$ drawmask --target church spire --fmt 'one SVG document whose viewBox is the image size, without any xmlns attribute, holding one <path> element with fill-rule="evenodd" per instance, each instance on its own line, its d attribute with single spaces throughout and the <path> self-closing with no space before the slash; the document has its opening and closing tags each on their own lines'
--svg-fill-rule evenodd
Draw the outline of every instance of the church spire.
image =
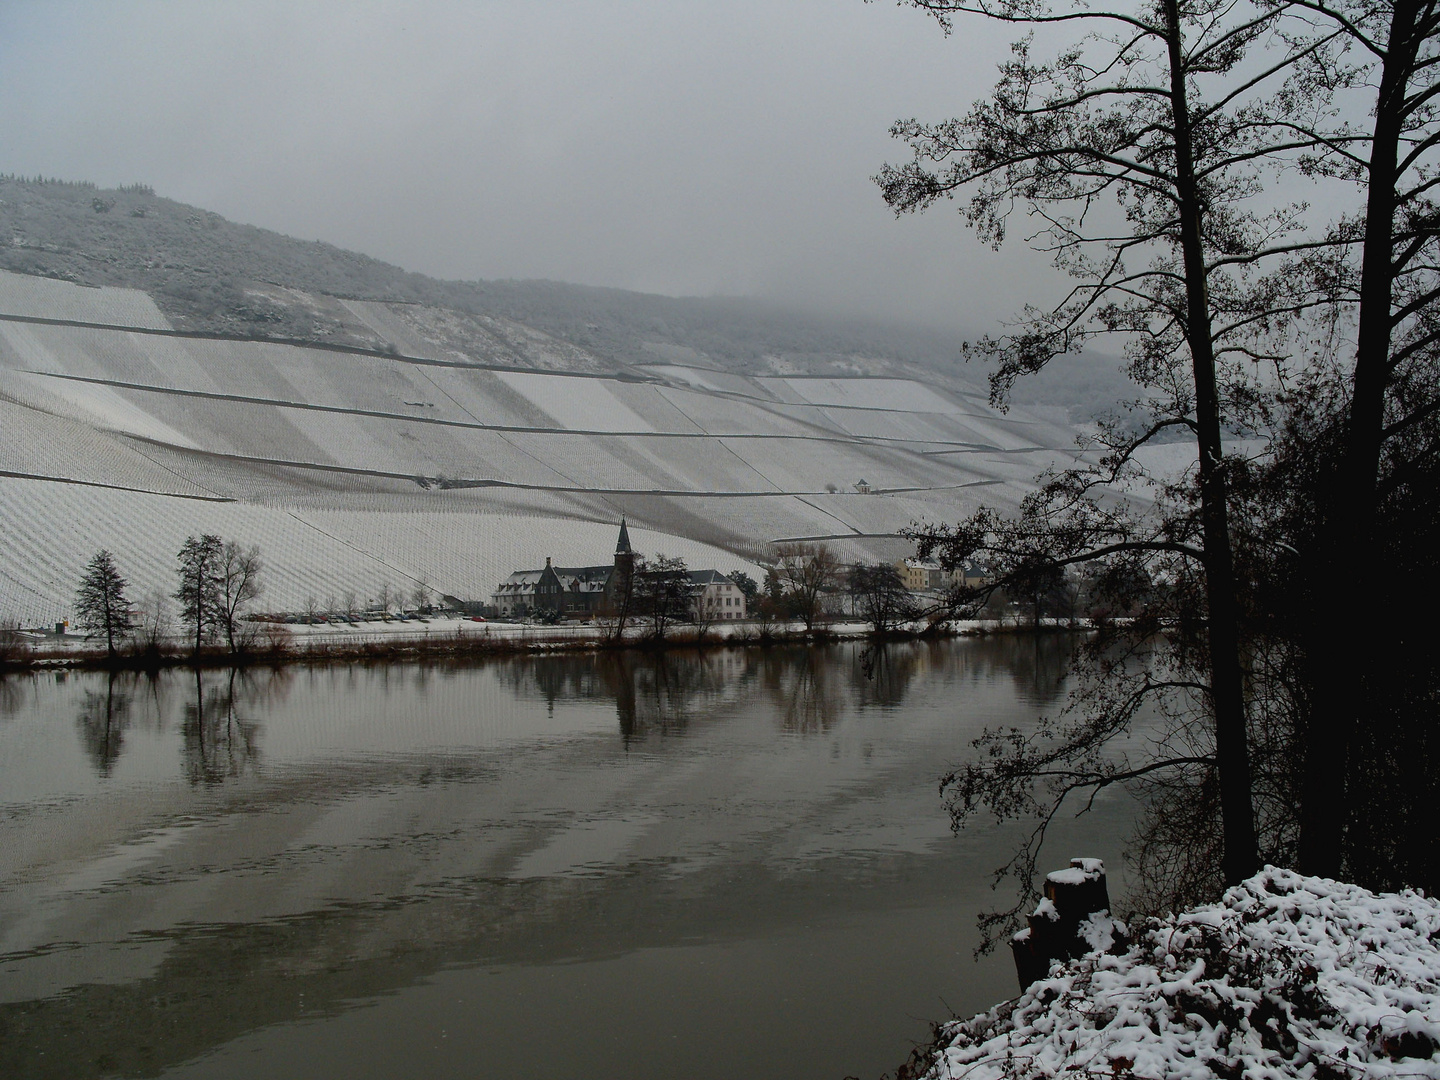
<svg viewBox="0 0 1440 1080">
<path fill-rule="evenodd" d="M 625 554 L 631 554 L 632 550 L 630 542 L 625 518 L 622 515 L 622 521 L 615 551 L 616 555 Z"/>
</svg>

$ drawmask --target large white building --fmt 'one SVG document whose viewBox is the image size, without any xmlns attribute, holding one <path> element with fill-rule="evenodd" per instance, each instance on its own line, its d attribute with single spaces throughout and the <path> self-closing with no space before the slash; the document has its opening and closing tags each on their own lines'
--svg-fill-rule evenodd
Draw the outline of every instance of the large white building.
<svg viewBox="0 0 1440 1080">
<path fill-rule="evenodd" d="M 701 570 L 690 572 L 692 612 L 697 622 L 726 621 L 744 619 L 747 611 L 745 594 L 732 580 L 715 570 Z"/>
</svg>

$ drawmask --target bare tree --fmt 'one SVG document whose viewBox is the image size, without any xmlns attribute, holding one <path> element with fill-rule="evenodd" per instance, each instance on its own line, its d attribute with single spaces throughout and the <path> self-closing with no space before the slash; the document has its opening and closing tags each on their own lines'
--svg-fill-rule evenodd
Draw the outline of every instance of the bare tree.
<svg viewBox="0 0 1440 1080">
<path fill-rule="evenodd" d="M 82 628 L 103 634 L 106 640 L 108 656 L 113 659 L 116 654 L 116 641 L 129 635 L 133 628 L 134 620 L 130 602 L 124 593 L 128 582 L 119 574 L 109 550 L 101 549 L 90 560 L 80 582 L 76 598 L 77 621 Z"/>
<path fill-rule="evenodd" d="M 1223 437 L 1233 427 L 1263 422 L 1271 399 L 1257 364 L 1283 369 L 1286 353 L 1276 342 L 1316 301 L 1311 282 L 1292 270 L 1295 259 L 1332 243 L 1306 232 L 1303 205 L 1278 205 L 1263 181 L 1281 168 L 1303 167 L 1334 152 L 1330 107 L 1336 86 L 1314 77 L 1314 61 L 1335 55 L 1339 34 L 1290 3 L 1219 5 L 1188 0 L 1109 6 L 1078 1 L 1054 10 L 1025 0 L 912 0 L 949 28 L 952 17 L 974 15 L 1026 27 L 1071 24 L 1086 34 L 1047 62 L 1035 59 L 1030 38 L 1017 44 L 992 97 L 960 118 L 935 124 L 901 121 L 891 130 L 912 148 L 915 160 L 876 177 L 896 212 L 915 211 L 962 193 L 970 197 L 964 213 L 986 241 L 999 245 L 1014 210 L 1028 211 L 1033 243 L 1077 282 L 1057 306 L 1026 309 L 1013 333 L 974 349 L 998 362 L 991 394 L 1001 404 L 1015 380 L 1097 335 L 1125 336 L 1132 375 L 1147 394 L 1140 435 L 1113 425 L 1101 435 L 1102 463 L 1054 476 L 1027 502 L 1021 530 L 985 512 L 952 533 L 930 533 L 951 568 L 976 552 L 993 552 L 1008 564 L 1009 586 L 1079 562 L 1145 553 L 1189 564 L 1173 570 L 1196 578 L 1205 615 L 1195 656 L 1203 668 L 1212 749 L 1174 755 L 1177 770 L 1206 757 L 1219 783 L 1226 880 L 1238 881 L 1258 866 L 1241 655 L 1241 612 L 1230 516 L 1230 474 Z M 1157 434 L 1187 430 L 1196 439 L 1198 466 L 1193 489 L 1161 492 L 1169 511 L 1143 519 L 1096 495 L 1107 486 L 1138 473 L 1134 451 Z M 1175 680 L 1163 680 L 1144 694 L 1170 694 Z M 1119 214 L 1101 209 L 1113 199 Z"/>
<path fill-rule="evenodd" d="M 242 638 L 237 636 L 237 629 L 244 607 L 261 594 L 263 587 L 258 577 L 263 569 L 259 547 L 253 545 L 246 550 L 237 542 L 232 540 L 225 544 L 220 554 L 217 599 L 217 617 L 231 653 L 236 654 L 244 643 Z"/>
<path fill-rule="evenodd" d="M 412 589 L 410 598 L 416 610 L 425 614 L 429 613 L 431 602 L 432 592 L 425 577 L 417 579 Z"/>
<path fill-rule="evenodd" d="M 788 543 L 775 546 L 777 575 L 783 591 L 784 598 L 794 613 L 804 624 L 806 631 L 810 631 L 823 615 L 825 595 L 830 592 L 841 582 L 842 564 L 832 550 L 824 543 Z"/>
<path fill-rule="evenodd" d="M 170 635 L 172 628 L 172 617 L 170 607 L 170 597 L 161 589 L 154 589 L 145 596 L 138 610 L 137 631 L 138 642 L 141 649 L 152 657 L 157 656 L 165 639 Z"/>
<path fill-rule="evenodd" d="M 695 624 L 696 640 L 703 641 L 707 639 L 711 627 L 717 620 L 720 614 L 714 606 L 717 598 L 706 596 L 706 590 L 703 586 L 697 589 L 692 588 L 689 603 L 690 614 Z"/>
<path fill-rule="evenodd" d="M 889 563 L 864 564 L 858 563 L 850 567 L 848 574 L 848 585 L 856 613 L 870 625 L 874 633 L 883 634 L 892 630 L 901 623 L 915 618 L 916 605 L 896 566 Z"/>
</svg>

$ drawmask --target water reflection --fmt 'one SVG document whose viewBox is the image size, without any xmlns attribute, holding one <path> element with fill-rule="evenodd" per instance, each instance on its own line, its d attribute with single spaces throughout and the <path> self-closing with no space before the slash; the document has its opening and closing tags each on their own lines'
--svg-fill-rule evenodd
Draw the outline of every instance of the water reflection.
<svg viewBox="0 0 1440 1080">
<path fill-rule="evenodd" d="M 789 734 L 816 735 L 829 731 L 841 714 L 840 686 L 841 677 L 834 648 L 785 648 L 767 651 L 761 663 L 760 681 L 776 707 L 775 712 L 781 730 Z"/>
<path fill-rule="evenodd" d="M 22 676 L 10 676 L 0 675 L 0 719 L 6 719 L 19 712 L 26 699 L 25 690 L 29 684 L 29 680 Z"/>
<path fill-rule="evenodd" d="M 255 767 L 259 759 L 259 721 L 242 715 L 256 698 L 264 696 L 265 690 L 247 673 L 231 670 L 221 683 L 206 686 L 201 671 L 194 672 L 194 692 L 184 709 L 182 751 L 185 773 L 191 784 L 215 784 L 238 777 Z M 271 672 L 271 681 L 279 676 Z"/>
<path fill-rule="evenodd" d="M 1041 706 L 1049 706 L 1059 701 L 1065 691 L 1066 677 L 1078 640 L 1076 635 L 1067 632 L 1030 635 L 1004 635 L 993 640 L 1008 654 L 1003 662 L 1009 668 L 1017 695 L 1023 700 Z"/>
<path fill-rule="evenodd" d="M 97 692 L 86 688 L 77 719 L 83 745 L 100 775 L 109 776 L 120 754 L 124 739 L 124 732 L 130 722 L 130 695 L 117 687 L 118 674 L 112 673 L 107 678 L 103 691 Z"/>
<path fill-rule="evenodd" d="M 96 776 L 113 776 L 135 732 L 181 731 L 184 776 L 193 784 L 214 785 L 257 772 L 262 758 L 263 734 L 260 717 L 282 706 L 296 685 L 335 697 L 421 701 L 484 671 L 517 700 L 540 700 L 552 718 L 559 703 L 611 701 L 621 745 L 685 734 L 696 724 L 757 693 L 772 704 L 776 728 L 789 735 L 819 736 L 831 731 L 850 709 L 901 709 L 915 686 L 937 677 L 978 687 L 997 676 L 1008 678 L 1018 699 L 1040 710 L 1053 707 L 1063 696 L 1067 668 L 1079 638 L 1068 633 L 1033 636 L 1003 635 L 966 643 L 962 649 L 944 640 L 877 644 L 649 652 L 568 653 L 503 658 L 484 664 L 341 666 L 326 668 L 243 669 L 231 672 L 77 675 L 61 672 L 0 678 L 0 719 L 26 711 L 43 685 L 73 686 L 77 695 L 71 707 L 81 744 Z"/>
<path fill-rule="evenodd" d="M 552 655 L 465 666 L 332 667 L 14 681 L 18 722 L 3 727 L 0 742 L 0 791 L 29 760 L 58 777 L 0 826 L 0 1076 L 261 1075 L 284 1071 L 270 1055 L 296 1053 L 289 1067 L 309 1075 L 674 1076 L 674 1037 L 720 1040 L 685 1062 L 687 1076 L 872 1075 L 902 1059 L 912 1018 L 943 1015 L 939 1000 L 977 1009 L 1011 993 L 1012 972 L 1001 963 L 999 986 L 967 987 L 970 915 L 988 900 L 988 872 L 1011 841 L 1001 834 L 955 843 L 934 790 L 936 773 L 989 722 L 1023 723 L 1058 694 L 1057 642 L 992 641 L 895 643 L 865 653 L 857 646 Z M 468 1003 L 449 1033 L 470 1055 L 438 1062 L 430 989 L 440 984 Z M 601 1031 L 575 1054 L 534 1068 L 534 1050 L 591 1021 Z M 387 1070 L 348 1040 L 362 1027 L 407 1060 Z M 731 1016 L 743 1039 L 721 1025 L 694 1025 L 695 1015 Z M 677 1016 L 671 1031 L 652 1016 Z"/>
<path fill-rule="evenodd" d="M 883 642 L 862 650 L 853 669 L 852 685 L 861 706 L 893 707 L 899 705 L 904 699 L 915 676 L 934 659 L 932 650 L 922 652 L 922 648 Z"/>
</svg>

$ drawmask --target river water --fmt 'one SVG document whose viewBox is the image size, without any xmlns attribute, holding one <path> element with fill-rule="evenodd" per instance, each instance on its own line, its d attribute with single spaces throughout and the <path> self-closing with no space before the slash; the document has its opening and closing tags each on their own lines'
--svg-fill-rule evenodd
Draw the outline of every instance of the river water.
<svg viewBox="0 0 1440 1080">
<path fill-rule="evenodd" d="M 1007 897 L 990 891 L 990 871 L 1008 858 L 1018 831 L 985 823 L 952 837 L 935 782 L 986 725 L 1025 725 L 1062 707 L 1067 642 L 1056 636 L 892 645 L 864 664 L 859 646 L 713 650 L 695 654 L 520 657 L 472 666 L 401 665 L 123 676 L 48 673 L 0 682 L 0 1077 L 174 1076 L 193 1077 L 873 1078 L 898 1066 L 935 1020 L 986 1008 L 1017 990 L 1007 949 L 974 961 L 976 913 Z M 1082 854 L 1107 858 L 1113 895 L 1125 891 L 1118 850 L 1134 809 L 1117 795 L 1086 817 L 1062 822 L 1047 863 Z"/>
</svg>

